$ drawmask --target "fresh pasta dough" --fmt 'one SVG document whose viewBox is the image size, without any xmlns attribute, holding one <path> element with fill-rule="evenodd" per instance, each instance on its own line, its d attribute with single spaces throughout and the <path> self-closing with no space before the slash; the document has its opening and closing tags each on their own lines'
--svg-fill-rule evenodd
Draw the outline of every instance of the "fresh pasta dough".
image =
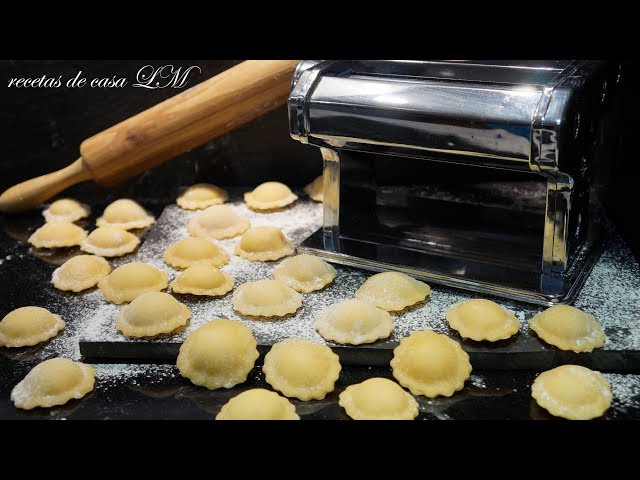
<svg viewBox="0 0 640 480">
<path fill-rule="evenodd" d="M 221 296 L 232 290 L 234 286 L 234 279 L 228 274 L 208 265 L 198 264 L 188 268 L 179 275 L 170 285 L 174 293 L 213 296 Z"/>
<path fill-rule="evenodd" d="M 348 416 L 355 420 L 411 420 L 419 415 L 419 405 L 413 396 L 400 387 L 397 383 L 385 378 L 376 377 L 368 379 L 363 382 L 347 387 L 339 396 L 339 405 L 344 408 Z"/>
<path fill-rule="evenodd" d="M 451 327 L 459 332 L 462 337 L 478 341 L 484 340 L 493 342 L 509 338 L 520 330 L 520 322 L 514 313 L 494 302 L 484 299 L 473 299 L 459 302 L 449 307 L 445 312 L 447 321 Z"/>
<path fill-rule="evenodd" d="M 291 288 L 299 292 L 306 293 L 322 289 L 333 281 L 336 276 L 336 272 L 335 268 L 323 260 L 313 255 L 306 254 L 302 254 L 283 260 L 274 270 L 274 278 L 281 281 Z"/>
<path fill-rule="evenodd" d="M 231 238 L 241 234 L 249 228 L 250 224 L 249 219 L 238 215 L 234 210 L 227 206 L 223 205 L 214 205 L 194 215 L 188 222 L 188 230 L 191 235 L 195 237 L 202 237 L 212 239 L 222 239 Z"/>
<path fill-rule="evenodd" d="M 336 343 L 356 345 L 370 343 L 389 336 L 393 330 L 393 321 L 389 313 L 367 302 L 355 299 L 351 299 L 336 304 L 320 313 L 315 320 L 315 328 L 325 339 Z"/>
<path fill-rule="evenodd" d="M 532 386 L 532 396 L 540 406 L 549 411 L 552 415 L 572 420 L 588 420 L 602 416 L 610 406 L 612 401 L 612 394 L 610 385 L 606 378 L 600 373 L 578 365 L 564 365 L 542 373 L 537 377 Z"/>
<path fill-rule="evenodd" d="M 298 198 L 291 190 L 288 186 L 280 182 L 274 182 L 273 181 L 263 183 L 250 192 L 245 193 L 244 199 L 248 207 L 255 210 L 270 210 L 284 207 L 295 202 Z"/>
<path fill-rule="evenodd" d="M 276 260 L 293 253 L 294 249 L 292 244 L 286 238 L 279 228 L 268 226 L 257 226 L 249 229 L 243 235 L 235 250 L 235 254 L 251 261 L 269 261 Z"/>
<path fill-rule="evenodd" d="M 113 202 L 105 208 L 103 215 L 96 220 L 97 227 L 111 226 L 118 227 L 127 230 L 145 228 L 154 223 L 155 218 L 151 215 L 139 204 L 133 200 L 124 198 L 126 199 L 119 199 Z"/>
<path fill-rule="evenodd" d="M 67 403 L 70 399 L 80 399 L 94 388 L 95 378 L 95 370 L 91 365 L 72 361 L 65 358 L 51 358 L 37 365 L 14 387 L 11 393 L 11 399 L 17 408 L 28 410 L 38 407 L 46 408 Z"/>
<path fill-rule="evenodd" d="M 167 249 L 164 254 L 164 259 L 166 263 L 174 267 L 181 268 L 186 268 L 198 264 L 204 264 L 219 268 L 229 262 L 229 257 L 224 249 L 204 238 L 198 237 L 189 237 L 176 242 Z"/>
<path fill-rule="evenodd" d="M 104 257 L 118 257 L 134 251 L 138 246 L 140 242 L 139 238 L 135 235 L 120 227 L 104 226 L 96 229 L 89 234 L 87 238 L 80 243 L 80 248 L 85 252 Z"/>
<path fill-rule="evenodd" d="M 168 334 L 186 325 L 191 315 L 190 309 L 167 293 L 159 292 L 148 292 L 137 297 L 128 305 L 123 307 L 116 319 L 116 328 L 128 337 L 150 337 L 163 334 Z"/>
<path fill-rule="evenodd" d="M 93 287 L 111 272 L 111 266 L 104 258 L 92 255 L 79 255 L 72 258 L 67 261 L 53 272 L 51 282 L 58 290 L 79 292 Z"/>
<path fill-rule="evenodd" d="M 65 327 L 65 323 L 60 316 L 52 313 L 48 310 L 40 307 L 32 306 L 28 306 L 18 308 L 8 313 L 0 322 L 0 347 L 19 347 L 32 346 L 54 337 Z"/>
<path fill-rule="evenodd" d="M 313 200 L 317 202 L 322 202 L 323 200 L 324 182 L 324 178 L 322 174 L 316 178 L 310 183 L 304 187 L 304 192 Z"/>
<path fill-rule="evenodd" d="M 28 242 L 36 248 L 59 248 L 75 246 L 80 244 L 87 236 L 87 232 L 80 227 L 70 222 L 62 221 L 48 222 L 38 229 L 29 237 Z"/>
<path fill-rule="evenodd" d="M 356 292 L 355 297 L 360 300 L 367 301 L 384 310 L 391 311 L 398 311 L 422 301 L 430 294 L 430 286 L 401 272 L 383 272 L 369 277 L 361 287 Z"/>
<path fill-rule="evenodd" d="M 138 296 L 147 292 L 164 290 L 168 285 L 168 275 L 164 272 L 147 263 L 139 262 L 131 262 L 116 268 L 113 272 L 98 283 L 98 287 L 104 295 L 105 299 L 113 303 L 119 304 L 132 301 Z"/>
<path fill-rule="evenodd" d="M 211 390 L 222 388 L 230 388 L 245 381 L 259 355 L 257 348 L 257 343 L 250 329 L 238 322 L 225 319 L 218 319 L 205 324 L 189 334 L 180 348 L 177 360 L 177 366 L 182 376 L 187 378 L 196 385 L 203 386 Z"/>
<path fill-rule="evenodd" d="M 570 350 L 576 352 L 591 352 L 594 348 L 603 347 L 605 342 L 605 335 L 601 326 L 594 317 L 579 309 L 568 305 L 557 305 L 535 315 L 529 322 L 530 327 L 542 340 L 563 350 Z"/>
<path fill-rule="evenodd" d="M 431 330 L 417 331 L 402 339 L 398 347 L 394 348 L 394 356 L 391 362 L 393 375 L 401 385 L 409 389 L 415 395 L 423 395 L 432 398 L 440 395 L 450 397 L 455 392 L 462 389 L 472 370 L 468 354 L 464 352 L 459 344 L 445 335 L 439 334 Z"/>
<path fill-rule="evenodd" d="M 177 205 L 182 208 L 188 210 L 198 210 L 206 208 L 210 206 L 225 203 L 228 199 L 228 193 L 223 189 L 215 185 L 207 183 L 200 183 L 191 186 L 184 191 L 176 200 Z"/>
<path fill-rule="evenodd" d="M 302 295 L 287 286 L 283 283 L 277 280 L 260 280 L 242 284 L 234 291 L 232 302 L 234 309 L 244 315 L 265 317 L 282 316 L 296 312 L 302 305 Z"/>
<path fill-rule="evenodd" d="M 221 409 L 215 420 L 298 420 L 301 418 L 297 414 L 294 405 L 287 399 L 274 392 L 265 389 L 255 388 L 243 392 L 229 400 Z"/>
<path fill-rule="evenodd" d="M 337 355 L 327 346 L 301 338 L 289 338 L 273 345 L 271 349 L 265 356 L 263 368 L 266 382 L 288 397 L 295 397 L 305 401 L 316 399 L 323 399 L 327 393 L 333 391 L 341 370 L 341 366 Z"/>
<path fill-rule="evenodd" d="M 42 212 L 46 222 L 64 221 L 69 222 L 75 222 L 90 215 L 90 208 L 86 205 L 79 202 L 73 199 L 65 198 L 54 201 L 47 209 Z"/>
</svg>

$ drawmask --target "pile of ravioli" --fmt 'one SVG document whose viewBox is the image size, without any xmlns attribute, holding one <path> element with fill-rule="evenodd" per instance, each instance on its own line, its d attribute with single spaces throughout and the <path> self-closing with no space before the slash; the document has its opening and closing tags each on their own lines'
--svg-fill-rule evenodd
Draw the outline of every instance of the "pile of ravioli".
<svg viewBox="0 0 640 480">
<path fill-rule="evenodd" d="M 107 301 L 121 305 L 113 326 L 127 338 L 153 338 L 173 334 L 187 327 L 191 315 L 189 308 L 164 290 L 170 287 L 174 293 L 219 297 L 232 291 L 232 306 L 239 314 L 254 320 L 282 318 L 295 313 L 303 304 L 302 294 L 327 288 L 336 278 L 336 269 L 313 255 L 293 255 L 295 248 L 278 227 L 255 226 L 224 204 L 228 199 L 226 190 L 211 184 L 196 184 L 184 191 L 176 201 L 182 209 L 199 210 L 186 225 L 190 236 L 173 244 L 163 254 L 164 262 L 182 272 L 170 283 L 167 273 L 145 262 L 129 262 L 113 270 L 107 259 L 136 251 L 141 232 L 156 219 L 134 200 L 120 199 L 108 205 L 96 222 L 97 228 L 89 233 L 74 223 L 90 215 L 90 207 L 68 198 L 53 202 L 43 213 L 46 223 L 28 238 L 34 248 L 61 248 L 77 246 L 86 254 L 73 257 L 53 272 L 51 283 L 58 289 L 77 293 L 97 286 Z M 390 364 L 395 381 L 375 377 L 342 390 L 338 402 L 352 419 L 414 419 L 420 414 L 415 396 L 448 397 L 463 388 L 473 369 L 468 356 L 457 340 L 430 330 L 412 332 L 397 345 Z M 222 407 L 216 419 L 300 419 L 290 398 L 306 401 L 319 400 L 334 390 L 341 371 L 340 359 L 327 345 L 300 338 L 289 338 L 275 344 L 265 356 L 262 370 L 273 391 L 257 388 L 242 392 Z M 423 303 L 432 292 L 428 285 L 400 272 L 384 272 L 369 277 L 352 298 L 338 303 L 316 314 L 314 327 L 325 340 L 338 344 L 361 345 L 387 338 L 393 333 L 395 317 Z M 246 381 L 259 356 L 256 340 L 250 328 L 230 319 L 213 319 L 189 334 L 181 346 L 177 360 L 179 373 L 196 385 L 210 389 L 231 388 Z M 612 402 L 611 388 L 602 374 L 577 365 L 565 365 L 540 374 L 532 386 L 532 397 L 553 415 L 571 419 L 588 419 L 602 416 Z M 94 388 L 94 369 L 89 365 L 59 357 L 37 364 L 12 391 L 11 398 L 17 408 L 51 407 L 85 395 Z M 529 326 L 543 341 L 562 349 L 585 353 L 604 345 L 605 335 L 596 318 L 574 307 L 561 305 L 549 308 L 530 319 Z M 521 325 L 514 313 L 487 299 L 473 299 L 454 304 L 445 311 L 448 324 L 464 338 L 480 342 L 498 342 L 517 334 Z M 13 348 L 33 345 L 51 339 L 66 327 L 63 318 L 43 308 L 26 305 L 7 314 L 0 322 L 0 347 Z M 219 269 L 228 263 L 231 255 L 215 241 L 241 236 L 233 254 L 252 262 L 282 261 L 273 269 L 273 277 L 236 286 L 233 277 Z M 254 211 L 267 213 L 287 208 L 299 199 L 287 186 L 278 182 L 265 182 L 244 195 L 245 203 Z M 322 176 L 304 188 L 312 199 L 322 202 Z"/>
</svg>

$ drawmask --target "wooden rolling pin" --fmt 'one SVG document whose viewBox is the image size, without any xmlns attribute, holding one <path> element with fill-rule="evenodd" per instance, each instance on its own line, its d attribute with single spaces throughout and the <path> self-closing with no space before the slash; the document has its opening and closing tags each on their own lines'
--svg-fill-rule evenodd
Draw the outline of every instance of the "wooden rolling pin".
<svg viewBox="0 0 640 480">
<path fill-rule="evenodd" d="M 87 139 L 80 146 L 81 157 L 69 166 L 58 171 L 23 182 L 8 189 L 0 197 L 0 212 L 16 213 L 35 207 L 73 184 L 92 179 L 101 185 L 110 187 L 207 142 L 270 111 L 286 102 L 293 73 L 298 61 L 286 60 L 270 61 L 245 61 L 196 86 Z"/>
</svg>

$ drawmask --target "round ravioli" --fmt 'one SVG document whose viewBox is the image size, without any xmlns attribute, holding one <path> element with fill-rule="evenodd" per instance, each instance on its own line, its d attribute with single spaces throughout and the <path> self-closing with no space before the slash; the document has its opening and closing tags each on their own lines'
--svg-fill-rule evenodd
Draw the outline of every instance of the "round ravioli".
<svg viewBox="0 0 640 480">
<path fill-rule="evenodd" d="M 208 265 L 199 264 L 188 268 L 177 277 L 170 285 L 173 291 L 177 293 L 210 296 L 218 296 L 223 295 L 232 290 L 234 286 L 234 279 L 228 274 Z"/>
<path fill-rule="evenodd" d="M 139 204 L 133 200 L 129 199 L 118 199 L 106 207 L 102 216 L 96 220 L 97 227 L 110 226 L 118 227 L 127 230 L 145 228 L 154 223 L 155 218 L 151 215 Z"/>
<path fill-rule="evenodd" d="M 228 199 L 228 193 L 223 189 L 215 185 L 207 183 L 200 183 L 191 186 L 184 191 L 176 200 L 177 205 L 182 208 L 188 210 L 197 210 L 206 208 L 210 206 L 225 203 Z"/>
<path fill-rule="evenodd" d="M 602 416 L 610 406 L 612 401 L 612 394 L 610 385 L 606 378 L 600 373 L 578 365 L 564 365 L 542 373 L 537 377 L 532 386 L 532 396 L 540 406 L 549 411 L 552 415 L 572 420 L 588 420 Z"/>
<path fill-rule="evenodd" d="M 405 274 L 397 272 L 384 272 L 372 276 L 366 280 L 364 284 L 356 291 L 355 296 L 358 299 L 369 302 L 384 310 L 391 311 L 398 311 L 422 301 L 430 294 L 430 286 Z"/>
<path fill-rule="evenodd" d="M 411 420 L 419 415 L 419 405 L 413 396 L 400 387 L 397 383 L 385 378 L 376 377 L 348 387 L 339 395 L 339 405 L 344 408 L 348 416 L 355 420 Z"/>
<path fill-rule="evenodd" d="M 322 202 L 323 200 L 324 182 L 324 178 L 322 174 L 316 178 L 310 183 L 304 187 L 304 192 L 313 200 L 318 202 Z"/>
<path fill-rule="evenodd" d="M 393 330 L 393 321 L 389 313 L 369 303 L 355 299 L 341 302 L 320 313 L 315 320 L 315 328 L 325 339 L 336 343 L 356 345 L 370 343 L 389 336 Z"/>
<path fill-rule="evenodd" d="M 224 205 L 214 205 L 198 213 L 191 218 L 188 223 L 188 231 L 192 236 L 216 239 L 222 239 L 231 238 L 241 234 L 249 228 L 250 222 L 248 218 L 242 217 L 236 214 L 234 210 Z"/>
<path fill-rule="evenodd" d="M 116 319 L 116 328 L 128 337 L 149 337 L 164 334 L 168 334 L 186 325 L 191 315 L 189 308 L 168 294 L 161 292 L 148 292 L 137 297 L 128 305 L 123 307 Z"/>
<path fill-rule="evenodd" d="M 282 316 L 296 312 L 302 305 L 302 295 L 287 286 L 278 280 L 260 280 L 242 284 L 234 291 L 232 300 L 233 308 L 237 311 L 244 315 L 265 317 Z"/>
<path fill-rule="evenodd" d="M 323 399 L 327 393 L 333 391 L 341 370 L 338 356 L 332 352 L 328 346 L 300 338 L 289 338 L 273 345 L 271 349 L 265 356 L 263 368 L 266 382 L 288 397 L 295 397 L 305 401 L 316 399 Z"/>
<path fill-rule="evenodd" d="M 275 227 L 267 226 L 259 226 L 251 228 L 244 233 L 235 250 L 235 254 L 251 261 L 269 261 L 276 260 L 293 253 L 294 248 L 284 235 L 281 230 Z"/>
<path fill-rule="evenodd" d="M 298 420 L 301 418 L 297 414 L 294 405 L 287 399 L 274 392 L 265 389 L 255 388 L 243 392 L 229 400 L 221 409 L 215 420 Z"/>
<path fill-rule="evenodd" d="M 79 255 L 72 258 L 67 261 L 53 272 L 51 282 L 58 290 L 78 292 L 94 287 L 101 280 L 111 272 L 111 267 L 105 259 L 94 255 Z"/>
<path fill-rule="evenodd" d="M 517 317 L 510 311 L 494 302 L 484 299 L 473 299 L 456 303 L 446 310 L 446 320 L 452 328 L 459 332 L 462 337 L 478 341 L 489 341 L 493 342 L 509 338 L 519 331 L 520 323 Z"/>
<path fill-rule="evenodd" d="M 90 208 L 86 205 L 79 202 L 73 199 L 65 198 L 54 201 L 47 209 L 42 212 L 46 222 L 54 222 L 59 221 L 74 222 L 90 215 Z"/>
<path fill-rule="evenodd" d="M 423 395 L 432 398 L 440 395 L 450 397 L 455 392 L 462 389 L 472 370 L 468 354 L 463 351 L 459 343 L 446 336 L 429 330 L 415 332 L 401 340 L 400 344 L 394 350 L 394 356 L 390 363 L 393 371 L 393 375 L 401 385 L 409 389 L 415 395 Z"/>
<path fill-rule="evenodd" d="M 40 307 L 32 306 L 28 306 L 18 308 L 8 313 L 0 322 L 0 347 L 17 347 L 32 346 L 54 337 L 65 327 L 65 323 L 60 316 L 52 313 L 48 310 Z"/>
<path fill-rule="evenodd" d="M 595 348 L 604 346 L 606 336 L 601 326 L 593 316 L 577 308 L 566 305 L 557 305 L 535 315 L 529 322 L 530 327 L 542 340 L 563 350 L 570 350 L 576 352 L 590 352 Z"/>
<path fill-rule="evenodd" d="M 59 248 L 75 246 L 80 244 L 87 236 L 87 232 L 73 223 L 64 221 L 57 221 L 55 222 L 48 222 L 38 229 L 29 237 L 28 242 L 36 248 Z"/>
<path fill-rule="evenodd" d="M 229 257 L 224 249 L 204 238 L 198 237 L 191 237 L 180 240 L 169 247 L 164 254 L 164 259 L 166 263 L 174 267 L 181 268 L 186 268 L 198 264 L 203 264 L 217 267 L 221 267 L 229 262 Z"/>
<path fill-rule="evenodd" d="M 230 388 L 245 381 L 259 355 L 257 348 L 257 343 L 250 329 L 238 322 L 225 319 L 220 319 L 209 322 L 189 334 L 180 348 L 177 360 L 177 366 L 182 376 L 187 378 L 196 385 L 203 386 L 211 390 L 222 388 Z"/>
<path fill-rule="evenodd" d="M 244 199 L 248 207 L 255 210 L 269 210 L 284 207 L 291 204 L 299 198 L 293 193 L 289 187 L 282 183 L 278 182 L 265 182 L 260 185 L 250 192 L 245 193 Z"/>
<path fill-rule="evenodd" d="M 131 262 L 116 268 L 113 272 L 98 283 L 98 287 L 103 294 L 106 300 L 118 304 L 130 302 L 140 295 L 148 292 L 164 290 L 168 285 L 168 275 L 164 272 L 147 263 L 139 262 Z"/>
<path fill-rule="evenodd" d="M 139 238 L 135 235 L 122 228 L 118 227 L 105 226 L 97 228 L 89 234 L 87 238 L 80 243 L 80 248 L 85 252 L 104 257 L 114 257 L 121 256 L 134 251 L 140 243 Z"/>
<path fill-rule="evenodd" d="M 313 255 L 306 254 L 303 254 L 283 260 L 274 270 L 274 278 L 281 281 L 298 292 L 309 293 L 323 288 L 332 282 L 336 276 L 336 272 L 335 268 L 323 260 Z"/>
<path fill-rule="evenodd" d="M 80 399 L 93 389 L 95 381 L 95 369 L 90 365 L 63 358 L 52 358 L 37 365 L 14 387 L 11 393 L 11 399 L 17 408 L 28 410 L 38 407 L 50 407 L 67 403 L 70 399 Z"/>
</svg>

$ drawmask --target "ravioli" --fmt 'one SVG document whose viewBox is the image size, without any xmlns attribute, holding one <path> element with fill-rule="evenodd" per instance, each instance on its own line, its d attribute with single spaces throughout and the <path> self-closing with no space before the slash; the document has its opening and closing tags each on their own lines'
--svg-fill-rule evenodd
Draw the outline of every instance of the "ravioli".
<svg viewBox="0 0 640 480">
<path fill-rule="evenodd" d="M 279 228 L 268 226 L 257 226 L 249 229 L 243 235 L 235 250 L 235 254 L 251 261 L 269 261 L 276 260 L 293 253 L 294 249 L 292 245 L 286 238 Z"/>
<path fill-rule="evenodd" d="M 60 221 L 48 222 L 38 229 L 29 237 L 28 242 L 36 248 L 58 248 L 69 247 L 78 245 L 88 236 L 85 230 L 70 222 Z"/>
<path fill-rule="evenodd" d="M 214 205 L 194 215 L 188 222 L 188 231 L 192 236 L 213 239 L 222 239 L 231 238 L 241 234 L 249 228 L 250 224 L 249 219 L 238 215 L 234 210 L 227 206 L 223 205 Z"/>
<path fill-rule="evenodd" d="M 484 299 L 473 299 L 456 303 L 446 310 L 446 319 L 451 327 L 459 332 L 462 337 L 478 341 L 489 341 L 493 342 L 506 339 L 517 333 L 521 325 L 515 314 L 494 302 Z"/>
<path fill-rule="evenodd" d="M 145 228 L 154 223 L 155 218 L 151 215 L 139 204 L 133 200 L 124 198 L 126 199 L 119 199 L 113 202 L 105 208 L 103 215 L 96 220 L 96 225 L 99 227 L 109 226 L 118 227 L 127 230 Z"/>
<path fill-rule="evenodd" d="M 595 348 L 604 346 L 606 336 L 601 326 L 594 317 L 579 309 L 568 305 L 557 305 L 535 315 L 529 322 L 530 327 L 542 340 L 563 350 L 570 350 L 576 352 L 590 352 Z"/>
<path fill-rule="evenodd" d="M 356 345 L 370 343 L 389 336 L 393 330 L 393 321 L 389 313 L 367 302 L 355 299 L 351 299 L 336 304 L 317 315 L 315 321 L 315 328 L 325 339 L 336 343 Z"/>
<path fill-rule="evenodd" d="M 333 391 L 341 370 L 338 356 L 325 345 L 299 338 L 289 338 L 273 345 L 271 349 L 265 356 L 263 368 L 266 382 L 286 396 L 299 398 L 304 401 L 315 399 L 323 399 L 327 393 Z"/>
<path fill-rule="evenodd" d="M 180 240 L 169 247 L 164 254 L 164 259 L 166 263 L 174 267 L 181 268 L 187 268 L 197 264 L 203 264 L 215 267 L 221 267 L 229 262 L 229 257 L 224 249 L 204 238 L 198 237 L 191 237 Z"/>
<path fill-rule="evenodd" d="M 78 292 L 94 287 L 101 280 L 111 272 L 111 267 L 107 261 L 103 258 L 92 255 L 79 255 L 71 258 L 53 272 L 51 282 L 58 290 Z"/>
<path fill-rule="evenodd" d="M 249 208 L 260 211 L 281 208 L 289 205 L 296 201 L 298 198 L 291 190 L 288 186 L 280 182 L 274 182 L 273 181 L 263 183 L 250 192 L 245 193 L 244 200 Z"/>
<path fill-rule="evenodd" d="M 148 292 L 164 290 L 168 285 L 168 275 L 164 272 L 147 263 L 139 262 L 131 262 L 116 268 L 113 272 L 98 283 L 98 287 L 101 291 L 107 301 L 118 304 L 130 302 L 140 295 Z"/>
<path fill-rule="evenodd" d="M 612 394 L 610 385 L 606 378 L 600 373 L 578 365 L 564 365 L 542 373 L 537 377 L 532 386 L 532 396 L 540 406 L 549 411 L 552 415 L 572 420 L 588 420 L 602 416 L 610 407 L 612 400 Z"/>
<path fill-rule="evenodd" d="M 65 323 L 60 316 L 52 313 L 48 310 L 40 307 L 32 306 L 27 306 L 15 309 L 7 314 L 0 322 L 0 347 L 19 347 L 32 346 L 45 341 L 56 336 L 65 327 Z"/>
<path fill-rule="evenodd" d="M 287 399 L 274 392 L 265 389 L 255 388 L 243 392 L 229 400 L 222 408 L 216 417 L 216 420 L 298 420 L 301 418 L 297 414 L 294 405 Z"/>
<path fill-rule="evenodd" d="M 99 227 L 90 233 L 87 238 L 80 243 L 80 248 L 85 252 L 104 257 L 118 257 L 134 251 L 140 243 L 139 238 L 135 235 L 122 228 L 118 227 L 105 226 Z"/>
<path fill-rule="evenodd" d="M 234 279 L 228 274 L 208 265 L 198 264 L 188 268 L 177 277 L 170 285 L 174 293 L 213 296 L 221 296 L 232 290 L 234 286 Z"/>
<path fill-rule="evenodd" d="M 472 370 L 468 354 L 464 352 L 459 344 L 445 335 L 439 334 L 431 330 L 415 331 L 401 340 L 399 346 L 394 349 L 394 356 L 391 362 L 393 375 L 401 385 L 409 389 L 415 395 L 423 395 L 432 398 L 440 395 L 450 397 L 455 392 L 462 389 Z"/>
<path fill-rule="evenodd" d="M 374 377 L 357 384 L 348 387 L 339 395 L 339 404 L 353 420 L 411 420 L 419 415 L 419 405 L 413 396 L 404 390 L 396 383 L 386 378 Z"/>
<path fill-rule="evenodd" d="M 324 181 L 324 177 L 325 176 L 321 175 L 316 178 L 310 183 L 304 187 L 304 192 L 313 200 L 317 202 L 323 202 Z"/>
<path fill-rule="evenodd" d="M 335 268 L 323 260 L 313 255 L 306 254 L 302 254 L 283 260 L 274 270 L 274 278 L 281 281 L 291 288 L 299 292 L 306 293 L 322 289 L 333 281 L 336 276 L 336 272 Z"/>
<path fill-rule="evenodd" d="M 128 337 L 150 337 L 170 333 L 186 325 L 191 315 L 190 309 L 167 293 L 159 292 L 148 292 L 137 297 L 128 305 L 123 307 L 116 319 L 116 328 Z"/>
<path fill-rule="evenodd" d="M 234 309 L 244 315 L 264 317 L 282 316 L 296 312 L 302 305 L 302 295 L 287 286 L 283 283 L 277 280 L 260 280 L 242 284 L 234 291 L 232 302 Z"/>
<path fill-rule="evenodd" d="M 184 191 L 176 200 L 177 205 L 182 208 L 188 210 L 198 210 L 206 208 L 210 206 L 225 203 L 228 199 L 228 193 L 223 189 L 215 185 L 207 183 L 200 183 L 191 186 Z"/>
<path fill-rule="evenodd" d="M 389 311 L 398 311 L 422 301 L 430 294 L 430 286 L 404 274 L 399 272 L 383 272 L 369 277 L 361 287 L 356 291 L 355 296 L 358 299 L 369 302 L 381 309 Z"/>
<path fill-rule="evenodd" d="M 203 386 L 211 390 L 222 388 L 230 388 L 240 383 L 245 382 L 259 355 L 257 348 L 257 343 L 250 329 L 238 322 L 225 319 L 219 319 L 210 322 L 200 327 L 187 336 L 179 351 L 177 366 L 182 376 L 188 379 L 196 385 Z"/>
<path fill-rule="evenodd" d="M 79 202 L 73 199 L 65 198 L 54 201 L 47 209 L 42 212 L 46 222 L 54 222 L 58 221 L 75 222 L 90 215 L 90 208 L 86 205 Z"/>
</svg>

